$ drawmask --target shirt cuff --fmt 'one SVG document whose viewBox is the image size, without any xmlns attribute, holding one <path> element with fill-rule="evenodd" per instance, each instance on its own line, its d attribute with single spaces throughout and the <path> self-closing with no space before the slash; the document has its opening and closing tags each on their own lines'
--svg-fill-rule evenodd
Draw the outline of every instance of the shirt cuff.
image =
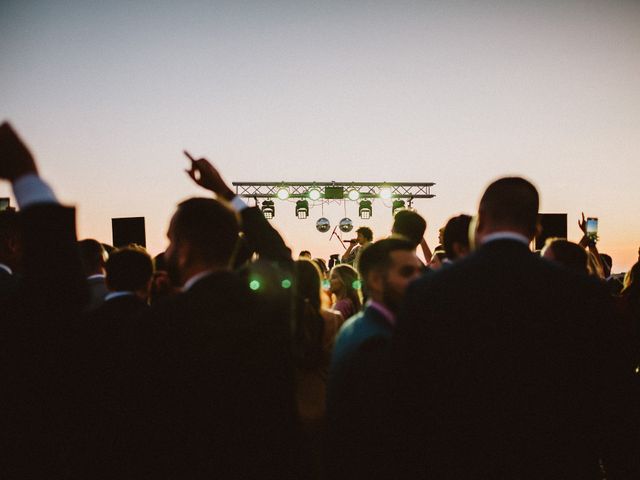
<svg viewBox="0 0 640 480">
<path fill-rule="evenodd" d="M 230 203 L 233 209 L 234 210 L 239 213 L 240 212 L 248 207 L 247 203 L 239 196 L 235 195 L 237 196 L 234 196 Z"/>
<path fill-rule="evenodd" d="M 51 187 L 35 173 L 30 173 L 20 177 L 14 181 L 12 185 L 14 196 L 20 209 L 24 209 L 34 204 L 51 203 L 55 204 L 59 203 Z"/>
</svg>

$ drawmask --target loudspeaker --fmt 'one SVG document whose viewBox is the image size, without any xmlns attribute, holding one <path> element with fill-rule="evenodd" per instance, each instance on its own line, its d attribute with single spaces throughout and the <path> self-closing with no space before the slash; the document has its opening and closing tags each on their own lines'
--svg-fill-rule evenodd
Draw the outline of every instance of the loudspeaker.
<svg viewBox="0 0 640 480">
<path fill-rule="evenodd" d="M 146 247 L 145 221 L 145 217 L 130 217 L 126 218 L 112 218 L 112 225 L 113 247 L 122 247 L 133 243 L 141 246 Z"/>
<path fill-rule="evenodd" d="M 541 233 L 535 238 L 535 249 L 540 250 L 542 249 L 547 239 L 555 237 L 567 239 L 567 214 L 557 213 L 541 213 L 539 216 L 539 221 L 542 228 Z"/>
</svg>

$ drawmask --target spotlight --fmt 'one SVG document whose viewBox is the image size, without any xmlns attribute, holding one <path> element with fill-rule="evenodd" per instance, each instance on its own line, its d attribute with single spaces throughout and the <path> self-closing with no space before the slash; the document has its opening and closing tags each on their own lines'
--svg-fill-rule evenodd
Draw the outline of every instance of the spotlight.
<svg viewBox="0 0 640 480">
<path fill-rule="evenodd" d="M 309 213 L 309 209 L 308 202 L 305 200 L 300 200 L 296 202 L 296 206 L 295 210 L 297 218 L 301 219 L 305 219 L 307 218 Z"/>
<path fill-rule="evenodd" d="M 354 189 L 353 189 L 348 192 L 348 198 L 353 201 L 355 201 L 359 199 L 360 197 L 360 193 L 358 190 Z"/>
<path fill-rule="evenodd" d="M 308 191 L 308 198 L 312 200 L 313 201 L 319 200 L 321 198 L 321 194 L 320 190 L 316 188 L 313 188 Z"/>
<path fill-rule="evenodd" d="M 392 206 L 392 216 L 395 217 L 396 213 L 400 210 L 405 209 L 405 202 L 402 200 L 394 200 Z"/>
<path fill-rule="evenodd" d="M 380 197 L 384 199 L 390 199 L 392 196 L 392 189 L 389 187 L 382 187 L 380 190 Z"/>
<path fill-rule="evenodd" d="M 289 190 L 283 187 L 277 190 L 277 197 L 281 200 L 287 200 L 285 199 L 289 198 Z"/>
<path fill-rule="evenodd" d="M 367 219 L 371 218 L 372 214 L 372 205 L 371 201 L 367 200 L 362 200 L 359 204 L 359 214 L 360 218 L 365 219 Z"/>
<path fill-rule="evenodd" d="M 266 200 L 262 202 L 262 207 L 261 207 L 263 214 L 266 219 L 270 219 L 274 218 L 275 214 L 275 209 L 274 202 L 271 200 Z"/>
</svg>

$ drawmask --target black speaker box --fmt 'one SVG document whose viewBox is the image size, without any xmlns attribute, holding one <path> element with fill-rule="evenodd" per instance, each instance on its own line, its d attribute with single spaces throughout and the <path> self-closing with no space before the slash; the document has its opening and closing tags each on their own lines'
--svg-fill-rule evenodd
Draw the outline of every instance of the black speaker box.
<svg viewBox="0 0 640 480">
<path fill-rule="evenodd" d="M 130 217 L 126 218 L 112 218 L 113 247 L 122 247 L 133 243 L 141 246 L 146 247 L 145 221 L 145 217 Z"/>
<path fill-rule="evenodd" d="M 542 249 L 547 239 L 556 237 L 561 238 L 567 238 L 567 214 L 561 213 L 539 213 L 539 219 L 542 229 L 541 233 L 535 238 L 535 249 L 538 250 Z"/>
</svg>

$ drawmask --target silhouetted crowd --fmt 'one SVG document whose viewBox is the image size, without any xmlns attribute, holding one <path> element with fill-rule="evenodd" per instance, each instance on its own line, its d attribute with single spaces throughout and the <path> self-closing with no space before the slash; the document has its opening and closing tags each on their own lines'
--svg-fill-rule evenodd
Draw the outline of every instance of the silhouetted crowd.
<svg viewBox="0 0 640 480">
<path fill-rule="evenodd" d="M 397 212 L 390 236 L 375 241 L 371 229 L 362 226 L 343 254 L 332 255 L 328 262 L 302 250 L 297 260 L 257 207 L 250 207 L 234 193 L 207 159 L 189 157 L 191 180 L 214 195 L 180 202 L 170 220 L 167 251 L 153 258 L 138 244 L 115 248 L 92 239 L 76 240 L 74 208 L 61 206 L 52 188 L 40 177 L 32 154 L 8 123 L 0 125 L 0 178 L 10 182 L 20 211 L 0 211 L 0 478 L 139 479 L 173 478 L 302 479 L 640 479 L 640 259 L 623 277 L 612 275 L 612 258 L 598 251 L 596 239 L 583 215 L 579 225 L 585 236 L 578 242 L 550 238 L 540 253 L 529 247 L 538 230 L 538 191 L 529 181 L 518 177 L 499 178 L 486 188 L 475 216 L 454 215 L 440 231 L 438 246 L 432 251 L 425 240 L 426 220 L 412 209 Z"/>
</svg>

